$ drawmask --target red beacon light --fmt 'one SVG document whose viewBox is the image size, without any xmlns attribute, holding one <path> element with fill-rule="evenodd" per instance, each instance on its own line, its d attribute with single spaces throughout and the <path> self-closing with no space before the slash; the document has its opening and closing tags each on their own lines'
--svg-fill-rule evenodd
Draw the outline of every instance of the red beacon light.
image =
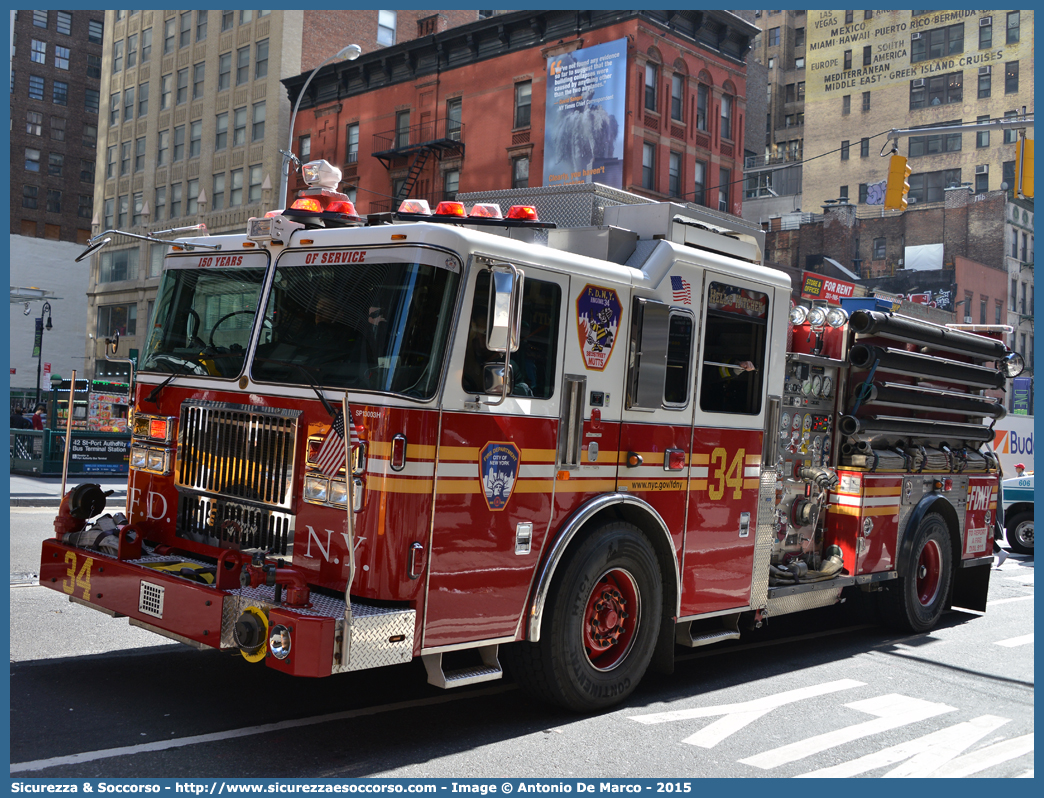
<svg viewBox="0 0 1044 798">
<path fill-rule="evenodd" d="M 499 219 L 503 218 L 501 212 L 499 205 L 495 203 L 479 203 L 473 206 L 469 214 L 469 218 L 478 218 Z"/>
<path fill-rule="evenodd" d="M 452 201 L 443 201 L 438 204 L 434 213 L 435 216 L 449 216 L 463 218 L 467 216 L 463 203 Z"/>
<path fill-rule="evenodd" d="M 507 215 L 506 219 L 525 221 L 531 221 L 535 222 L 539 220 L 535 206 L 527 206 L 517 205 L 511 207 Z"/>
<path fill-rule="evenodd" d="M 302 197 L 293 202 L 290 209 L 319 213 L 324 210 L 322 204 L 318 199 L 311 197 Z"/>
<path fill-rule="evenodd" d="M 430 207 L 427 201 L 422 199 L 408 199 L 403 201 L 399 207 L 398 212 L 406 214 L 427 215 L 431 215 Z"/>
</svg>

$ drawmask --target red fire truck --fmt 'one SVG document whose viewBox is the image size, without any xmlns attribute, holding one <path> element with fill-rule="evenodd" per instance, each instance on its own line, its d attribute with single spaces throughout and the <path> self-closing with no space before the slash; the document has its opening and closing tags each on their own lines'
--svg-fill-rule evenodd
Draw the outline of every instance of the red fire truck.
<svg viewBox="0 0 1044 798">
<path fill-rule="evenodd" d="M 553 230 L 526 207 L 442 205 L 433 214 L 422 201 L 362 220 L 338 187 L 337 169 L 316 161 L 302 169 L 309 186 L 287 210 L 251 220 L 245 233 L 172 240 L 133 390 L 127 514 L 106 514 L 98 486 L 80 485 L 66 496 L 42 552 L 40 582 L 76 602 L 198 648 L 229 649 L 286 674 L 318 677 L 422 659 L 432 684 L 448 688 L 502 677 L 501 658 L 523 685 L 545 698 L 582 712 L 612 705 L 632 693 L 648 667 L 670 672 L 676 647 L 717 644 L 770 617 L 835 604 L 846 590 L 866 592 L 890 623 L 915 631 L 930 629 L 949 604 L 985 609 L 1001 469 L 985 445 L 1004 403 L 985 394 L 1020 369 L 1020 358 L 995 338 L 875 310 L 793 306 L 789 276 L 762 265 L 757 240 L 695 219 L 685 206 L 660 203 L 607 208 L 602 226 Z"/>
</svg>

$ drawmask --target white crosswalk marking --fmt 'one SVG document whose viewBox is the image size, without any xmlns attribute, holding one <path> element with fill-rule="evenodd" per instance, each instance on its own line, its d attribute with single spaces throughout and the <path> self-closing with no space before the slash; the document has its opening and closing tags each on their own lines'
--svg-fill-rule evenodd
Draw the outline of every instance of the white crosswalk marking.
<svg viewBox="0 0 1044 798">
<path fill-rule="evenodd" d="M 902 762 L 900 766 L 885 774 L 885 777 L 929 777 L 979 740 L 1010 720 L 1005 718 L 985 715 L 861 757 L 841 764 L 803 774 L 798 778 L 847 778 L 859 775 L 875 769 Z"/>
<path fill-rule="evenodd" d="M 965 755 L 956 760 L 947 768 L 945 773 L 932 774 L 940 777 L 951 778 L 959 778 L 978 773 L 988 768 L 1034 751 L 1034 734 L 1029 734 L 1014 739 L 1001 741 L 985 748 Z"/>
<path fill-rule="evenodd" d="M 1032 584 L 1034 581 L 1034 573 L 1032 569 L 1028 571 L 1025 571 L 1012 576 L 1008 576 L 1004 577 L 1005 581 L 1013 581 L 1025 584 Z"/>
<path fill-rule="evenodd" d="M 1027 595 L 1025 596 L 1021 596 L 1003 599 L 989 601 L 989 606 L 992 607 L 1009 603 L 1017 602 L 1021 602 L 1034 599 L 1034 595 Z"/>
<path fill-rule="evenodd" d="M 868 721 L 819 735 L 739 760 L 742 763 L 765 769 L 769 769 L 793 762 L 849 742 L 957 710 L 947 705 L 895 694 L 889 694 L 870 699 L 849 703 L 846 707 L 877 716 L 875 720 Z"/>
<path fill-rule="evenodd" d="M 995 644 L 1006 647 L 1016 647 L 1028 644 L 1032 644 L 1034 639 L 1034 634 L 1032 633 L 1026 635 L 999 641 L 995 641 Z"/>
<path fill-rule="evenodd" d="M 710 749 L 732 734 L 776 708 L 784 705 L 835 692 L 865 686 L 863 682 L 847 679 L 817 685 L 783 692 L 778 694 L 740 703 L 671 711 L 630 717 L 631 719 L 644 724 L 655 724 L 709 717 L 724 716 L 682 742 Z"/>
</svg>

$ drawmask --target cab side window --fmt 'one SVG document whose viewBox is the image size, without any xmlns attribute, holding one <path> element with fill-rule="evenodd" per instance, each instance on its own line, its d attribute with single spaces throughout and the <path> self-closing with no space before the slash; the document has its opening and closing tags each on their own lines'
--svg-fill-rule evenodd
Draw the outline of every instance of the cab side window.
<svg viewBox="0 0 1044 798">
<path fill-rule="evenodd" d="M 703 357 L 701 368 L 700 409 L 706 412 L 713 412 L 755 415 L 761 412 L 769 303 L 767 294 L 733 285 L 711 282 L 708 288 Z"/>
<path fill-rule="evenodd" d="M 547 399 L 553 395 L 555 386 L 561 301 L 561 289 L 557 284 L 530 278 L 527 274 L 523 287 L 519 348 L 511 354 L 511 395 Z M 486 329 L 490 284 L 490 272 L 481 270 L 477 276 L 471 313 L 462 379 L 462 387 L 466 392 L 477 394 L 485 393 L 484 372 L 486 364 L 504 364 L 504 354 L 490 351 L 486 346 Z"/>
</svg>

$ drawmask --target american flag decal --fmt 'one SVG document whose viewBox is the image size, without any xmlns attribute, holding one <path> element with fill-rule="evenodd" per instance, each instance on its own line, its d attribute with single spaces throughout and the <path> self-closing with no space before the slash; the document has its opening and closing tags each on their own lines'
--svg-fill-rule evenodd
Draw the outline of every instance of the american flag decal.
<svg viewBox="0 0 1044 798">
<path fill-rule="evenodd" d="M 677 302 L 681 302 L 688 305 L 691 304 L 691 290 L 690 283 L 679 276 L 671 276 L 671 284 L 673 292 L 673 301 Z"/>
</svg>

